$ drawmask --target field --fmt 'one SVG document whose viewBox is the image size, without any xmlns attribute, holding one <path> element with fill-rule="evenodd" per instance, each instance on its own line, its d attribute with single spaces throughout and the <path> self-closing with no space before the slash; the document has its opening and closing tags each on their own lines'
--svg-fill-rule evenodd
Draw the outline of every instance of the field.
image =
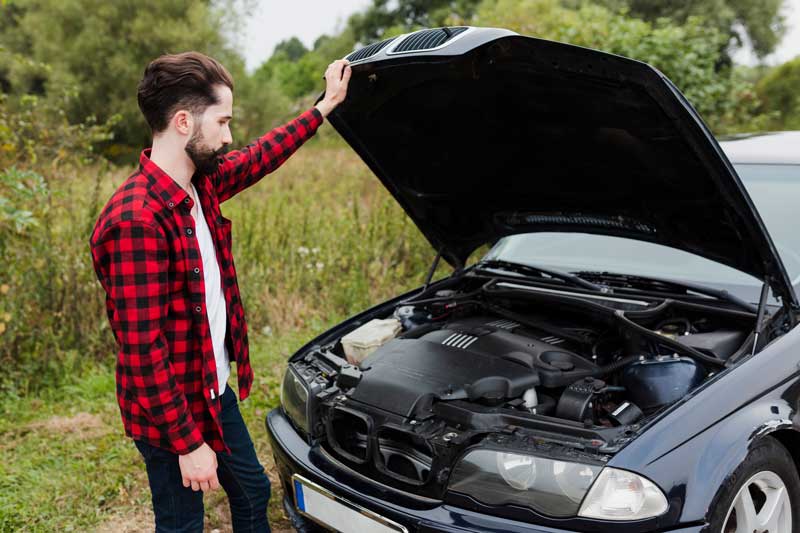
<svg viewBox="0 0 800 533">
<path fill-rule="evenodd" d="M 125 179 L 131 167 L 74 167 L 46 181 L 47 208 L 23 244 L 9 254 L 17 264 L 0 298 L 0 312 L 6 313 L 2 363 L 9 369 L 0 388 L 0 531 L 151 531 L 153 525 L 144 465 L 131 441 L 124 436 L 115 397 L 113 339 L 104 313 L 102 293 L 89 261 L 88 237 L 94 219 L 113 189 Z M 264 415 L 278 403 L 280 381 L 287 357 L 308 339 L 356 311 L 421 283 L 435 252 L 356 155 L 323 131 L 279 170 L 221 207 L 225 216 L 233 220 L 233 248 L 251 334 L 251 353 L 256 379 L 251 397 L 240 406 L 263 464 L 270 470 L 272 463 L 264 426 Z M 206 530 L 228 530 L 227 503 L 222 490 L 206 495 Z M 274 492 L 269 514 L 276 530 L 289 528 L 279 505 L 283 494 L 271 471 Z M 448 267 L 444 264 L 436 276 L 446 275 Z"/>
</svg>

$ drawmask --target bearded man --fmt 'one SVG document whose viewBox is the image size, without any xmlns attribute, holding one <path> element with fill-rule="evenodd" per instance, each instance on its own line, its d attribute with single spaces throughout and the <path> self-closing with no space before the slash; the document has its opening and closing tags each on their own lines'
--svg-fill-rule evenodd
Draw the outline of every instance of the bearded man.
<svg viewBox="0 0 800 533">
<path fill-rule="evenodd" d="M 247 329 L 231 251 L 231 222 L 221 214 L 220 204 L 259 181 L 266 174 L 273 171 L 314 134 L 327 115 L 345 98 L 351 71 L 345 60 L 334 61 L 326 70 L 326 95 L 317 105 L 286 124 L 271 131 L 241 150 L 224 153 L 232 140 L 230 128 L 233 112 L 233 82 L 227 70 L 215 60 L 196 51 L 159 57 L 147 66 L 138 88 L 138 104 L 153 133 L 152 148 L 142 151 L 138 169 L 116 190 L 98 218 L 90 242 L 95 271 L 106 293 L 107 315 L 119 347 L 116 371 L 117 395 L 124 428 L 144 458 L 151 491 L 157 532 L 203 531 L 203 493 L 222 486 L 229 499 L 234 531 L 270 531 L 266 513 L 271 488 L 237 405 L 248 396 L 254 378 L 248 355 Z M 227 383 L 231 360 L 236 363 L 238 396 Z"/>
</svg>

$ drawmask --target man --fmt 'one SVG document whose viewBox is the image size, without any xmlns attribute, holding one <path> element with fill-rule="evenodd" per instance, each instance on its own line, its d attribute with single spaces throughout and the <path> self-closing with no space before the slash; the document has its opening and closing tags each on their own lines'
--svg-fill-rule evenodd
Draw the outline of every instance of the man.
<svg viewBox="0 0 800 533">
<path fill-rule="evenodd" d="M 244 149 L 222 155 L 231 140 L 233 81 L 225 68 L 214 59 L 196 52 L 161 56 L 148 65 L 138 88 L 138 104 L 153 132 L 152 148 L 142 151 L 139 168 L 118 189 L 101 212 L 90 240 L 95 271 L 105 291 L 108 317 L 119 346 L 116 375 L 118 401 L 126 434 L 132 437 L 145 461 L 158 531 L 203 531 L 203 492 L 222 486 L 229 498 L 234 531 L 269 531 L 266 513 L 270 487 L 236 403 L 248 396 L 253 379 L 248 353 L 247 330 L 231 252 L 231 222 L 222 216 L 219 205 L 278 167 L 317 130 L 323 120 L 345 97 L 351 72 L 345 60 L 334 61 L 325 72 L 326 90 L 324 98 L 314 107 L 283 126 L 269 132 Z M 231 360 L 236 362 L 239 399 L 227 383 Z"/>
</svg>

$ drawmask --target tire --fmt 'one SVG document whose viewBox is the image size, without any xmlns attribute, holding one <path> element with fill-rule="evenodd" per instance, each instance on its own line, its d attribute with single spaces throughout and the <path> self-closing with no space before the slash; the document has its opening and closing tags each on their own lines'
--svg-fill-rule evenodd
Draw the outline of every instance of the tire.
<svg viewBox="0 0 800 533">
<path fill-rule="evenodd" d="M 800 532 L 800 480 L 796 465 L 786 448 L 774 438 L 767 437 L 755 444 L 748 455 L 722 487 L 712 508 L 710 523 L 712 533 L 793 533 Z"/>
</svg>

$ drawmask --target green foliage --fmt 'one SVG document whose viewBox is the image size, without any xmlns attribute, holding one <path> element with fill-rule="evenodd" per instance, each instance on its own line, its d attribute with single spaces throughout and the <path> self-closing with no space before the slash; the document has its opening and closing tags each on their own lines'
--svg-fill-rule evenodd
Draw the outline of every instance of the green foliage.
<svg viewBox="0 0 800 533">
<path fill-rule="evenodd" d="M 356 48 L 378 40 L 423 27 L 442 26 L 452 17 L 468 17 L 480 0 L 401 0 L 391 3 L 386 0 L 373 0 L 373 4 L 362 13 L 356 13 L 349 18 L 346 28 L 337 36 L 324 35 L 317 39 L 312 50 L 307 50 L 296 37 L 279 43 L 270 59 L 260 66 L 254 74 L 254 78 L 263 82 L 272 81 L 287 96 L 295 100 L 323 90 L 322 77 L 327 64 L 350 53 Z"/>
<path fill-rule="evenodd" d="M 757 85 L 756 89 L 766 111 L 774 113 L 775 117 L 770 124 L 771 129 L 783 130 L 800 129 L 800 56 L 799 56 L 775 68 L 765 76 Z"/>
<path fill-rule="evenodd" d="M 45 386 L 55 386 L 91 360 L 91 354 L 111 354 L 113 341 L 107 337 L 107 327 L 99 318 L 104 318 L 102 302 L 88 252 L 87 239 L 96 211 L 96 198 L 90 177 L 102 167 L 81 167 L 80 172 L 63 165 L 56 170 L 45 168 L 49 175 L 9 168 L 0 173 L 0 263 L 14 267 L 0 270 L 0 364 L 4 369 L 0 382 L 1 393 L 24 396 Z M 77 172 L 84 174 L 84 186 L 77 187 Z"/>
<path fill-rule="evenodd" d="M 10 68 L 0 61 L 0 87 L 13 94 L 37 94 L 58 99 L 65 89 L 74 91 L 74 96 L 64 108 L 68 120 L 72 123 L 83 123 L 91 117 L 102 123 L 117 115 L 123 117 L 113 125 L 116 144 L 110 148 L 109 155 L 116 156 L 135 153 L 140 147 L 149 143 L 149 132 L 136 104 L 136 87 L 146 64 L 158 55 L 194 49 L 207 53 L 223 61 L 235 75 L 243 72 L 243 65 L 227 47 L 220 30 L 222 17 L 203 0 L 112 2 L 101 0 L 17 0 L 4 9 L 0 45 L 10 52 L 29 58 L 31 63 Z"/>
<path fill-rule="evenodd" d="M 400 0 L 393 2 L 386 0 L 373 0 L 373 4 L 362 13 L 355 14 L 348 20 L 348 26 L 352 31 L 356 41 L 365 44 L 386 38 L 395 33 L 392 29 L 401 28 L 436 27 L 445 25 L 448 20 L 455 18 L 467 19 L 471 16 L 480 0 Z"/>
<path fill-rule="evenodd" d="M 118 115 L 111 116 L 105 123 L 99 124 L 92 115 L 84 122 L 74 124 L 69 122 L 64 111 L 75 99 L 75 92 L 66 91 L 48 98 L 34 95 L 23 95 L 17 98 L 0 93 L 0 169 L 13 165 L 48 165 L 54 168 L 62 164 L 88 163 L 97 157 L 94 151 L 95 146 L 113 139 L 112 128 L 122 118 Z"/>
<path fill-rule="evenodd" d="M 42 176 L 32 171 L 21 171 L 13 167 L 0 174 L 0 250 L 4 250 L 18 240 L 23 240 L 27 232 L 39 224 L 40 214 L 46 207 L 46 200 L 48 193 L 47 185 Z"/>
<path fill-rule="evenodd" d="M 314 139 L 273 176 L 223 206 L 223 212 L 234 221 L 233 247 L 253 340 L 264 334 L 283 334 L 292 330 L 321 331 L 326 325 L 420 283 L 433 254 L 426 241 L 353 152 L 317 145 Z M 60 384 L 91 361 L 113 361 L 116 346 L 105 315 L 104 294 L 93 272 L 88 245 L 89 234 L 103 203 L 131 170 L 94 165 L 37 166 L 38 173 L 12 169 L 0 174 L 1 235 L 0 264 L 14 266 L 0 271 L 0 321 L 4 324 L 0 339 L 0 364 L 5 369 L 0 380 L 0 393 L 26 396 Z"/>
<path fill-rule="evenodd" d="M 700 17 L 711 27 L 740 43 L 749 41 L 758 55 L 763 57 L 773 51 L 779 42 L 785 31 L 785 20 L 780 12 L 785 0 L 600 0 L 599 3 L 618 11 L 626 11 L 632 16 L 653 22 L 661 18 L 668 18 L 681 25 L 693 17 Z"/>
<path fill-rule="evenodd" d="M 289 39 L 279 42 L 275 47 L 273 53 L 273 57 L 279 55 L 283 56 L 287 61 L 296 61 L 309 51 L 302 42 L 296 37 L 293 37 Z"/>
<path fill-rule="evenodd" d="M 283 94 L 292 99 L 296 99 L 304 96 L 321 87 L 322 76 L 328 63 L 320 54 L 307 52 L 294 61 L 284 52 L 277 52 L 253 75 L 256 80 L 264 80 L 268 82 L 274 82 Z"/>
</svg>

